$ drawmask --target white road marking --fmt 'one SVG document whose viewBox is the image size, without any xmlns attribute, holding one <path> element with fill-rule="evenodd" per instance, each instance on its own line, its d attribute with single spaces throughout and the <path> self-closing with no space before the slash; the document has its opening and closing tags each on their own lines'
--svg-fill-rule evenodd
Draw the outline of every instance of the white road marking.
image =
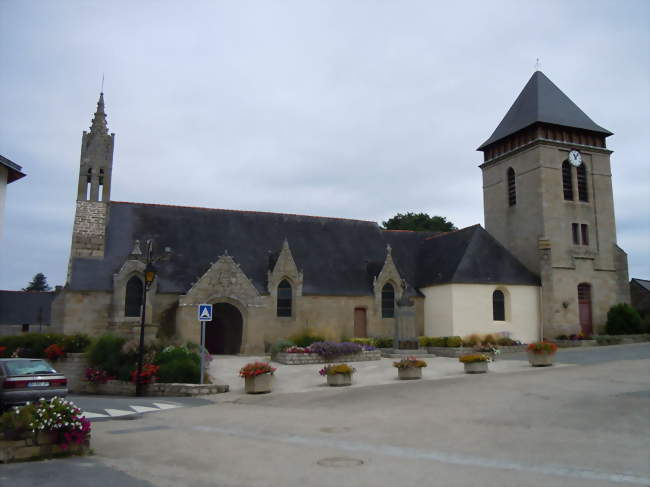
<svg viewBox="0 0 650 487">
<path fill-rule="evenodd" d="M 365 452 L 395 457 L 431 460 L 454 465 L 463 465 L 533 473 L 562 477 L 568 477 L 631 484 L 650 485 L 650 477 L 640 473 L 610 472 L 578 468 L 571 466 L 549 464 L 534 465 L 498 459 L 433 450 L 427 450 L 389 445 L 377 445 L 325 438 L 283 434 L 259 433 L 237 429 L 222 428 L 207 426 L 195 426 L 189 428 L 197 431 L 226 434 L 231 436 L 281 442 L 292 444 L 329 447 L 354 452 Z"/>
<path fill-rule="evenodd" d="M 92 419 L 97 418 L 108 417 L 108 415 L 90 412 L 84 412 L 86 411 L 82 412 L 82 416 L 85 416 L 87 420 L 88 419 Z"/>
<path fill-rule="evenodd" d="M 145 406 L 133 405 L 128 406 L 137 412 L 142 413 L 156 411 L 160 411 L 160 408 L 149 407 Z"/>
<path fill-rule="evenodd" d="M 134 411 L 123 410 L 115 409 L 105 409 L 106 412 L 112 417 L 116 417 L 129 415 L 136 414 Z"/>
<path fill-rule="evenodd" d="M 169 409 L 182 407 L 183 406 L 173 404 L 163 403 L 152 403 L 156 406 L 161 409 Z"/>
</svg>

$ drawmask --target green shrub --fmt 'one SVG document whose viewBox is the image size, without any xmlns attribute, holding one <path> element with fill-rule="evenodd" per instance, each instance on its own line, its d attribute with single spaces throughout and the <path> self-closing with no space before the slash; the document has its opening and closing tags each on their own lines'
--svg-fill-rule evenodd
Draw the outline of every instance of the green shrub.
<svg viewBox="0 0 650 487">
<path fill-rule="evenodd" d="M 641 319 L 640 332 L 640 333 L 649 334 L 650 332 L 650 314 L 647 315 Z"/>
<path fill-rule="evenodd" d="M 271 346 L 270 351 L 271 357 L 274 358 L 278 353 L 282 352 L 288 348 L 295 345 L 294 341 L 283 339 L 276 342 Z"/>
<path fill-rule="evenodd" d="M 80 353 L 84 352 L 91 342 L 91 340 L 88 335 L 79 333 L 80 334 L 69 335 L 65 336 L 60 344 L 66 352 L 73 353 Z"/>
<path fill-rule="evenodd" d="M 326 341 L 325 337 L 318 335 L 309 328 L 306 329 L 289 337 L 289 340 L 293 342 L 296 346 L 303 347 L 307 347 L 313 343 Z"/>
<path fill-rule="evenodd" d="M 167 361 L 160 365 L 160 368 L 157 374 L 158 382 L 165 383 L 198 383 L 200 380 L 200 357 L 198 364 L 192 355 L 186 355 L 183 357 L 177 357 L 171 360 Z"/>
<path fill-rule="evenodd" d="M 191 351 L 187 347 L 169 346 L 156 353 L 154 361 L 154 364 L 162 366 L 175 361 L 189 360 L 197 364 L 200 364 L 200 356 L 198 352 Z"/>
<path fill-rule="evenodd" d="M 0 337 L 0 346 L 8 347 L 4 354 L 9 357 L 18 348 L 22 349 L 21 356 L 26 357 L 42 358 L 45 357 L 44 350 L 49 346 L 53 344 L 59 344 L 64 340 L 64 335 L 55 333 L 26 333 L 24 334 Z"/>
<path fill-rule="evenodd" d="M 450 337 L 445 337 L 445 346 L 448 347 L 461 347 L 463 343 L 462 337 L 458 336 L 448 336 Z"/>
<path fill-rule="evenodd" d="M 619 344 L 622 342 L 622 338 L 609 336 L 596 336 L 596 341 L 598 345 L 614 345 Z"/>
<path fill-rule="evenodd" d="M 446 341 L 445 337 L 429 337 L 428 340 L 428 345 L 426 346 L 435 347 L 445 347 L 445 343 Z"/>
<path fill-rule="evenodd" d="M 389 348 L 393 347 L 393 339 L 389 337 L 376 337 L 372 339 L 372 345 L 376 347 L 377 348 Z"/>
<path fill-rule="evenodd" d="M 423 336 L 419 336 L 421 337 L 418 337 L 419 346 L 423 348 L 425 348 L 428 346 L 429 342 L 429 337 Z"/>
<path fill-rule="evenodd" d="M 353 338 L 349 340 L 352 343 L 354 343 L 362 345 L 373 345 L 373 340 L 370 338 Z"/>
<path fill-rule="evenodd" d="M 624 302 L 611 307 L 607 314 L 606 333 L 612 335 L 633 334 L 641 332 L 641 319 L 637 311 L 632 307 Z"/>
<path fill-rule="evenodd" d="M 131 353 L 127 355 L 121 351 L 126 341 L 125 338 L 110 334 L 104 334 L 97 339 L 89 348 L 88 353 L 88 360 L 93 367 L 102 369 L 112 376 L 114 376 L 122 380 L 129 380 L 131 370 L 135 369 L 135 360 Z"/>
</svg>

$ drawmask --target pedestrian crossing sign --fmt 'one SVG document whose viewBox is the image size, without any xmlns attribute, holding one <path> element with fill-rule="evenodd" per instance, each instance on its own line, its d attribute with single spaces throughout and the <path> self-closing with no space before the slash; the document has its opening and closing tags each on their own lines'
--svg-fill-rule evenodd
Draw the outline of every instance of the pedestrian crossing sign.
<svg viewBox="0 0 650 487">
<path fill-rule="evenodd" d="M 199 321 L 212 321 L 212 305 L 210 304 L 199 304 L 198 313 L 198 317 Z"/>
</svg>

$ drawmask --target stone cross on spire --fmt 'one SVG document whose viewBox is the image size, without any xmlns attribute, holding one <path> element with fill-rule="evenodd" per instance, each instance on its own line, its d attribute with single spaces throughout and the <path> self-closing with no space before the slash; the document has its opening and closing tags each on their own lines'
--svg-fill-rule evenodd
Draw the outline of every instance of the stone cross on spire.
<svg viewBox="0 0 650 487">
<path fill-rule="evenodd" d="M 103 92 L 101 92 L 97 105 L 97 110 L 94 115 L 91 125 L 90 130 L 91 133 L 100 134 L 107 134 L 108 130 L 106 118 L 106 114 L 104 110 L 104 105 Z"/>
</svg>

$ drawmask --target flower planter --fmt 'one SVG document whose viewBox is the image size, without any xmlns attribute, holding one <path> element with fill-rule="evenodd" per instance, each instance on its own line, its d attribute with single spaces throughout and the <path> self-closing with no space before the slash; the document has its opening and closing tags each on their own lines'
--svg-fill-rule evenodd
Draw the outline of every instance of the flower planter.
<svg viewBox="0 0 650 487">
<path fill-rule="evenodd" d="M 531 366 L 538 367 L 549 366 L 553 365 L 555 357 L 555 353 L 545 353 L 547 352 L 536 353 L 528 350 L 528 359 Z"/>
<path fill-rule="evenodd" d="M 483 361 L 479 362 L 464 363 L 465 373 L 471 374 L 486 373 L 488 370 L 488 361 Z"/>
<path fill-rule="evenodd" d="M 327 375 L 327 384 L 330 386 L 350 386 L 352 381 L 352 374 L 334 374 L 332 375 Z"/>
<path fill-rule="evenodd" d="M 422 367 L 408 367 L 406 368 L 398 368 L 398 378 L 401 380 L 407 380 L 422 379 Z"/>
<path fill-rule="evenodd" d="M 253 394 L 266 393 L 271 392 L 272 388 L 272 384 L 273 374 L 266 373 L 255 376 L 245 377 L 245 392 L 248 394 Z"/>
</svg>

